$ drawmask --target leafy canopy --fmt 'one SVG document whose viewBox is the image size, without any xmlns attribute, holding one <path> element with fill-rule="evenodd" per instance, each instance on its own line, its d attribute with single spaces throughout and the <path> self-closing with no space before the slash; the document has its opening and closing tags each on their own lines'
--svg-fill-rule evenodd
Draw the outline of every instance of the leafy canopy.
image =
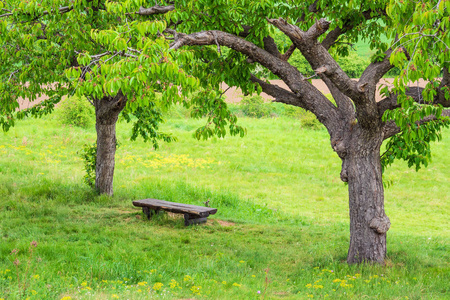
<svg viewBox="0 0 450 300">
<path fill-rule="evenodd" d="M 24 1 L 9 0 L 0 3 L 0 7 L 5 13 L 0 20 L 1 65 L 0 70 L 0 124 L 4 130 L 8 130 L 16 120 L 32 115 L 39 116 L 52 112 L 55 104 L 61 101 L 64 96 L 86 97 L 90 101 L 112 98 L 121 93 L 126 96 L 127 104 L 123 114 L 128 121 L 135 120 L 132 137 L 143 136 L 145 140 L 151 139 L 156 146 L 156 139 L 172 140 L 170 136 L 157 132 L 158 124 L 163 121 L 159 106 L 168 106 L 178 102 L 186 106 L 195 105 L 194 118 L 208 115 L 210 119 L 208 125 L 198 131 L 196 136 L 225 135 L 225 126 L 230 123 L 230 133 L 243 135 L 244 130 L 235 124 L 237 119 L 229 113 L 219 93 L 212 91 L 210 84 L 206 81 L 201 82 L 193 76 L 194 54 L 190 50 L 169 51 L 169 41 L 161 33 L 168 27 L 169 18 L 163 14 L 140 14 L 140 8 L 148 6 L 153 2 L 141 0 L 109 1 L 64 0 Z M 42 95 L 49 96 L 47 100 L 28 110 L 17 112 L 18 106 L 16 99 L 20 97 L 33 100 Z"/>
</svg>

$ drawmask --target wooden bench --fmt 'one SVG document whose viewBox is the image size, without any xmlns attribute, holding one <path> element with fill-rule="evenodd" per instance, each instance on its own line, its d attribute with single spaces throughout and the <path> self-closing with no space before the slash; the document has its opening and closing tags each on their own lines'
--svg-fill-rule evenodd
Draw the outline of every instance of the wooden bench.
<svg viewBox="0 0 450 300">
<path fill-rule="evenodd" d="M 133 205 L 137 207 L 142 207 L 143 212 L 149 220 L 152 215 L 157 213 L 161 210 L 180 214 L 184 214 L 185 226 L 196 224 L 205 223 L 208 216 L 216 213 L 217 209 L 215 208 L 205 207 L 172 202 L 154 199 L 145 199 L 133 201 Z"/>
</svg>

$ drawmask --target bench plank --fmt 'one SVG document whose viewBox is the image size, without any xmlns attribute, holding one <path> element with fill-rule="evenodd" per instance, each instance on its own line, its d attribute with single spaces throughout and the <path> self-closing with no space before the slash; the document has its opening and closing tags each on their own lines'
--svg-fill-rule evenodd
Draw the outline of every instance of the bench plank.
<svg viewBox="0 0 450 300">
<path fill-rule="evenodd" d="M 133 201 L 133 205 L 139 207 L 146 207 L 155 210 L 163 210 L 168 211 L 174 213 L 187 214 L 200 217 L 201 218 L 205 218 L 217 212 L 216 208 L 205 207 L 193 205 L 171 202 L 162 200 L 154 199 L 145 199 Z"/>
</svg>

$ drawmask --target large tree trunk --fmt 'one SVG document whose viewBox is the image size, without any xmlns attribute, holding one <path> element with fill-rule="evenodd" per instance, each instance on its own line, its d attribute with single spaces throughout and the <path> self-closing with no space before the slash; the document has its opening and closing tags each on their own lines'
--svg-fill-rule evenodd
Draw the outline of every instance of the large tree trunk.
<svg viewBox="0 0 450 300">
<path fill-rule="evenodd" d="M 120 113 L 126 105 L 126 98 L 120 91 L 116 97 L 105 97 L 94 101 L 96 116 L 97 145 L 96 168 L 96 175 L 95 186 L 99 193 L 102 194 L 113 195 L 113 180 L 115 163 L 116 141 L 116 124 Z"/>
<path fill-rule="evenodd" d="M 364 133 L 354 134 L 352 142 L 343 163 L 343 177 L 348 181 L 349 193 L 350 235 L 350 245 L 347 260 L 349 264 L 365 262 L 371 262 L 384 263 L 386 255 L 386 233 L 390 226 L 390 222 L 384 211 L 384 194 L 380 158 L 380 148 L 382 140 L 381 134 L 366 136 L 368 132 Z"/>
</svg>

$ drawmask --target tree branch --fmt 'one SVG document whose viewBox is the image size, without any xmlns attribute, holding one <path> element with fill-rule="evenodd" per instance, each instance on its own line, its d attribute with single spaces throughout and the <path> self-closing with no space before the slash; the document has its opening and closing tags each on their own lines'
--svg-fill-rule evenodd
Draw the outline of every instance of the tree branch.
<svg viewBox="0 0 450 300">
<path fill-rule="evenodd" d="M 301 107 L 305 109 L 308 109 L 295 94 L 282 88 L 277 85 L 271 84 L 264 81 L 251 74 L 250 80 L 255 83 L 257 83 L 262 87 L 263 92 L 275 98 L 275 102 L 278 102 L 296 106 Z"/>
<path fill-rule="evenodd" d="M 324 40 L 322 41 L 322 45 L 328 50 L 332 45 L 336 43 L 339 37 L 343 34 L 354 28 L 355 24 L 359 24 L 359 22 L 356 22 L 358 15 L 353 14 L 348 16 L 343 21 L 343 27 L 337 27 L 328 33 Z M 386 14 L 386 12 L 379 9 L 375 15 L 373 10 L 366 10 L 361 13 L 361 15 L 364 19 L 368 20 L 372 19 L 377 16 Z"/>
<path fill-rule="evenodd" d="M 328 52 L 326 48 L 317 42 L 317 38 L 328 30 L 330 24 L 331 23 L 324 19 L 319 20 L 305 32 L 299 29 L 298 27 L 288 23 L 281 18 L 277 19 L 269 19 L 268 22 L 278 28 L 288 36 L 293 41 L 294 45 L 298 48 L 314 70 L 322 77 L 323 75 L 330 79 L 337 88 L 345 95 L 356 101 L 361 97 L 361 95 L 356 86 L 356 82 L 351 80 L 348 76 L 331 56 Z"/>
<path fill-rule="evenodd" d="M 281 55 L 281 59 L 285 61 L 288 61 L 290 57 L 294 52 L 296 48 L 296 47 L 293 43 L 283 55 Z"/>
<path fill-rule="evenodd" d="M 276 44 L 274 40 L 271 36 L 268 36 L 263 38 L 264 48 L 265 50 L 274 56 L 278 58 L 281 58 L 281 53 L 280 53 Z"/>
<path fill-rule="evenodd" d="M 392 53 L 392 49 L 388 49 L 385 53 L 384 59 L 380 62 L 374 62 L 369 65 L 364 71 L 359 80 L 357 84 L 357 87 L 360 92 L 364 92 L 367 90 L 366 86 L 374 87 L 385 74 L 394 67 L 390 62 L 390 57 Z"/>
<path fill-rule="evenodd" d="M 383 127 L 383 139 L 385 140 L 401 132 L 400 128 L 394 123 L 396 122 L 392 120 L 387 122 L 386 122 Z M 416 123 L 416 124 L 421 125 L 431 121 L 436 120 L 436 116 L 428 116 L 417 122 Z M 450 118 L 450 109 L 445 109 L 447 110 L 443 110 L 441 116 L 448 117 Z"/>
<path fill-rule="evenodd" d="M 392 94 L 388 97 L 383 99 L 377 103 L 378 110 L 380 117 L 388 110 L 390 110 L 401 107 L 400 106 L 397 101 L 398 95 L 396 94 Z M 408 96 L 413 98 L 416 103 L 421 103 L 422 95 L 424 88 L 418 87 L 408 87 L 405 93 L 407 97 Z M 444 107 L 449 108 L 450 106 L 450 100 L 445 99 L 444 91 L 440 89 L 435 97 L 433 102 L 427 104 L 440 104 Z M 443 87 L 447 85 L 442 83 L 445 80 L 445 75 L 441 82 L 441 86 Z M 441 94 L 444 97 L 444 98 L 441 98 Z"/>
<path fill-rule="evenodd" d="M 63 14 L 69 12 L 73 9 L 73 6 L 64 6 L 66 7 L 61 7 L 58 9 L 59 13 Z M 36 19 L 42 16 L 47 15 L 53 12 L 54 11 L 48 12 L 50 11 L 45 11 L 40 14 L 40 15 L 35 17 L 35 19 Z M 11 16 L 14 14 L 12 13 L 8 13 L 6 14 L 0 15 L 0 19 L 1 18 L 9 16 Z"/>
<path fill-rule="evenodd" d="M 175 7 L 172 3 L 172 5 L 164 6 L 156 5 L 152 7 L 147 8 L 141 7 L 140 6 L 139 11 L 135 12 L 128 13 L 125 15 L 138 14 L 136 15 L 148 16 L 158 14 L 164 14 L 175 9 Z"/>
<path fill-rule="evenodd" d="M 443 70 L 443 77 L 440 84 L 439 89 L 438 97 L 437 102 L 445 107 L 450 107 L 450 99 L 446 99 L 445 96 L 445 92 L 444 88 L 448 88 L 449 89 L 448 91 L 450 94 L 450 74 L 449 69 L 444 67 Z"/>
<path fill-rule="evenodd" d="M 298 98 L 298 105 L 314 113 L 320 121 L 328 128 L 332 128 L 336 126 L 340 118 L 334 105 L 316 88 L 312 84 L 305 80 L 304 76 L 294 67 L 285 61 L 276 57 L 252 43 L 234 35 L 220 31 L 204 31 L 190 34 L 178 33 L 172 30 L 168 30 L 175 36 L 175 41 L 170 45 L 170 49 L 178 49 L 186 45 L 214 45 L 218 43 L 223 46 L 230 48 L 247 56 L 252 60 L 259 63 L 270 70 L 274 74 L 280 77 L 288 86 L 294 95 Z"/>
</svg>

